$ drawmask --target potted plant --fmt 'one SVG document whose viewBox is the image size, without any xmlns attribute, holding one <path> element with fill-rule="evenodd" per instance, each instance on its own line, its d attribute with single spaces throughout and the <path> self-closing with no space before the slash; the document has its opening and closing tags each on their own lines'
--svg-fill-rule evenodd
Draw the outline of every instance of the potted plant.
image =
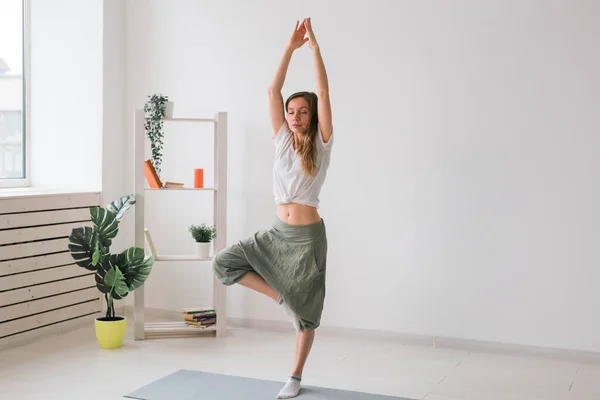
<svg viewBox="0 0 600 400">
<path fill-rule="evenodd" d="M 134 246 L 126 249 L 119 253 L 111 253 L 110 247 L 113 239 L 117 236 L 119 223 L 122 216 L 135 202 L 135 194 L 131 194 L 122 197 L 104 207 L 93 206 L 89 208 L 93 226 L 80 227 L 72 229 L 69 239 L 68 250 L 78 266 L 95 272 L 96 287 L 104 295 L 106 303 L 106 315 L 95 319 L 96 336 L 101 348 L 121 348 L 126 329 L 126 317 L 115 315 L 115 300 L 120 300 L 142 285 L 149 276 L 154 262 L 154 256 L 145 258 L 144 249 Z"/>
<path fill-rule="evenodd" d="M 146 118 L 144 125 L 146 136 L 150 139 L 151 155 L 152 162 L 155 169 L 160 176 L 162 160 L 162 152 L 164 140 L 163 123 L 163 118 L 172 118 L 173 115 L 174 103 L 168 100 L 168 96 L 164 96 L 161 94 L 154 94 L 149 96 L 147 101 L 144 105 L 144 110 Z"/>
<path fill-rule="evenodd" d="M 214 226 L 208 226 L 204 223 L 200 225 L 190 225 L 189 231 L 196 242 L 197 248 L 197 256 L 203 258 L 210 258 L 210 248 L 211 242 L 215 235 L 216 231 Z"/>
</svg>

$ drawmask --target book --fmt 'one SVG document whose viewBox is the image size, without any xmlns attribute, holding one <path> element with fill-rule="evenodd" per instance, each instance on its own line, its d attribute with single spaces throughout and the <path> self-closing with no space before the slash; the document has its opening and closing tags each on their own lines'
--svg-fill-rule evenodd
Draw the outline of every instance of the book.
<svg viewBox="0 0 600 400">
<path fill-rule="evenodd" d="M 182 188 L 184 187 L 184 183 L 178 182 L 172 182 L 168 181 L 164 183 L 164 187 L 167 188 Z"/>
<path fill-rule="evenodd" d="M 210 320 L 204 321 L 186 321 L 184 322 L 188 325 L 201 326 L 210 326 L 215 324 L 216 322 L 215 318 Z"/>
<path fill-rule="evenodd" d="M 183 313 L 184 317 L 184 320 L 189 321 L 199 321 L 208 319 L 212 318 L 216 318 L 216 313 L 212 312 L 213 313 L 208 313 L 188 314 Z"/>
<path fill-rule="evenodd" d="M 196 327 L 200 329 L 204 329 L 209 327 L 215 325 L 215 323 L 205 324 L 196 323 L 191 321 L 186 321 L 186 323 L 188 326 L 192 326 Z"/>
<path fill-rule="evenodd" d="M 214 308 L 206 307 L 193 307 L 189 308 L 184 308 L 182 309 L 182 313 L 187 314 L 192 314 L 204 312 L 215 312 Z"/>
<path fill-rule="evenodd" d="M 162 188 L 163 185 L 150 159 L 144 161 L 144 174 L 147 181 L 151 188 Z"/>
</svg>

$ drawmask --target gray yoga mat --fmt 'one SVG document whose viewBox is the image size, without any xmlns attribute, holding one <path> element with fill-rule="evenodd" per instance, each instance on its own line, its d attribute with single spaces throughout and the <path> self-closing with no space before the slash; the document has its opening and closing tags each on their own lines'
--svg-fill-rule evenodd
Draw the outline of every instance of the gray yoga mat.
<svg viewBox="0 0 600 400">
<path fill-rule="evenodd" d="M 182 369 L 157 380 L 124 396 L 128 398 L 143 400 L 256 400 L 274 399 L 284 383 L 280 382 L 263 380 Z M 309 386 L 303 386 L 298 400 L 412 400 L 410 399 L 334 389 Z"/>
</svg>

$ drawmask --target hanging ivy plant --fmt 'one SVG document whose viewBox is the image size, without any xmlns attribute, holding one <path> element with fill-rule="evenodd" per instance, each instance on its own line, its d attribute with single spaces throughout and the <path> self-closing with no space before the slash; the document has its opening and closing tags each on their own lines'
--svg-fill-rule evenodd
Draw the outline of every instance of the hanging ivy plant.
<svg viewBox="0 0 600 400">
<path fill-rule="evenodd" d="M 146 115 L 145 124 L 144 124 L 146 135 L 150 140 L 151 152 L 151 160 L 156 171 L 160 176 L 162 160 L 163 139 L 164 135 L 163 130 L 163 119 L 165 115 L 166 104 L 168 100 L 168 96 L 164 96 L 161 94 L 155 94 L 148 96 L 148 100 L 144 106 L 144 111 Z"/>
</svg>

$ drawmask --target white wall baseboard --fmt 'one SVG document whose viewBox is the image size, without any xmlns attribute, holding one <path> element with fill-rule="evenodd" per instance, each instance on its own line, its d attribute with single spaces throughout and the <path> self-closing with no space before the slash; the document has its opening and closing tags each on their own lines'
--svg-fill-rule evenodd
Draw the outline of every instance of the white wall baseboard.
<svg viewBox="0 0 600 400">
<path fill-rule="evenodd" d="M 528 356 L 533 356 L 568 360 L 580 362 L 600 362 L 600 353 L 573 349 L 566 349 L 526 345 L 466 339 L 446 337 L 436 337 L 434 339 L 438 348 L 447 348 L 462 349 L 475 352 L 494 353 L 498 354 Z"/>
<path fill-rule="evenodd" d="M 570 360 L 582 362 L 600 362 L 600 353 L 568 349 L 561 349 L 465 339 L 411 334 L 354 328 L 323 326 L 318 328 L 318 334 L 360 339 L 369 338 L 381 341 L 389 341 L 440 348 L 448 348 L 469 351 L 502 354 L 535 356 Z M 95 318 L 103 314 L 99 313 L 36 329 L 0 340 L 0 351 L 26 345 L 49 336 L 62 334 L 80 328 L 93 322 Z M 247 328 L 280 333 L 293 333 L 292 322 L 230 317 L 226 321 L 231 328 Z M 180 315 L 179 311 L 147 308 L 146 315 L 153 319 L 179 320 Z M 115 312 L 119 315 L 123 315 L 133 319 L 133 306 L 125 305 L 116 308 Z"/>
<path fill-rule="evenodd" d="M 400 343 L 477 352 L 525 356 L 534 356 L 569 360 L 581 362 L 600 362 L 600 353 L 568 349 L 562 349 L 495 342 L 446 337 L 432 337 L 432 336 L 354 328 L 326 326 L 320 326 L 317 334 L 360 339 L 368 338 L 380 341 L 392 341 Z M 280 333 L 293 333 L 292 322 L 229 317 L 227 321 L 228 326 L 234 328 L 248 328 Z M 146 308 L 146 315 L 153 318 L 178 319 L 182 316 L 178 311 Z M 132 306 L 123 306 L 117 310 L 120 315 L 132 316 Z"/>
</svg>

